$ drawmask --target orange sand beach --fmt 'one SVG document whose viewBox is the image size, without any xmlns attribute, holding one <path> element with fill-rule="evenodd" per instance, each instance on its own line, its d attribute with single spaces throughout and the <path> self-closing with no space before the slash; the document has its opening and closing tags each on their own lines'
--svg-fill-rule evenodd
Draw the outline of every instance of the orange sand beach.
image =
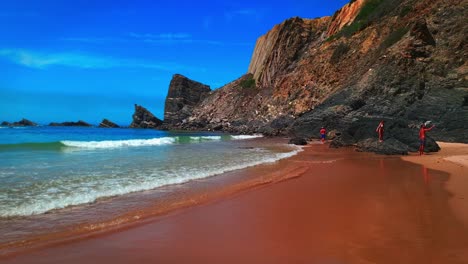
<svg viewBox="0 0 468 264">
<path fill-rule="evenodd" d="M 414 154 L 402 158 L 355 152 L 351 149 L 330 149 L 327 145 L 313 144 L 305 147 L 303 152 L 291 158 L 274 163 L 236 171 L 237 175 L 261 177 L 274 173 L 283 176 L 274 181 L 213 198 L 192 206 L 181 208 L 164 215 L 152 217 L 125 227 L 83 238 L 23 250 L 17 254 L 2 256 L 1 263 L 275 263 L 459 263 L 468 263 L 468 201 L 467 166 L 468 144 L 439 143 L 443 151 L 422 156 Z M 217 181 L 215 177 L 206 181 Z"/>
</svg>

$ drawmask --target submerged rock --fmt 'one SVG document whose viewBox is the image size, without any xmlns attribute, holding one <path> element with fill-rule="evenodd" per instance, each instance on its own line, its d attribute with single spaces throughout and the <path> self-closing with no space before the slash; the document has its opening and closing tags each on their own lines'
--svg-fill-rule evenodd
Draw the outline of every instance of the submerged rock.
<svg viewBox="0 0 468 264">
<path fill-rule="evenodd" d="M 119 128 L 121 127 L 111 121 L 107 119 L 103 119 L 101 123 L 99 125 L 100 128 Z"/>
</svg>

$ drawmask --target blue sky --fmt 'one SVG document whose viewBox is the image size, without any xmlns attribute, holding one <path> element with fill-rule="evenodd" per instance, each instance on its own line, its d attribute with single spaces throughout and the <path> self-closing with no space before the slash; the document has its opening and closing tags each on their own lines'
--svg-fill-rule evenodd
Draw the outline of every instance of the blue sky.
<svg viewBox="0 0 468 264">
<path fill-rule="evenodd" d="M 257 38 L 279 23 L 290 17 L 314 18 L 332 14 L 348 2 L 347 0 L 269 1 L 127 1 L 112 0 L 87 1 L 16 0 L 12 1 L 0 1 L 0 121 L 17 121 L 23 117 L 44 124 L 54 121 L 75 121 L 79 119 L 96 124 L 105 117 L 123 125 L 129 125 L 135 103 L 145 106 L 159 118 L 163 117 L 164 101 L 172 75 L 178 73 L 211 86 L 212 90 L 218 88 L 246 73 Z"/>
</svg>

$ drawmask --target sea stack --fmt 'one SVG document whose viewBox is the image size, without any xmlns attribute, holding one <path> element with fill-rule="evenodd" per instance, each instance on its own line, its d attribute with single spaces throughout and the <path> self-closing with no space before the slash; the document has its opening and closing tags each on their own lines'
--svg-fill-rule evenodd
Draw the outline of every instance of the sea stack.
<svg viewBox="0 0 468 264">
<path fill-rule="evenodd" d="M 169 125 L 175 125 L 182 122 L 193 113 L 193 107 L 203 100 L 209 94 L 211 90 L 209 86 L 192 80 L 180 74 L 175 74 L 171 80 L 167 97 L 166 96 L 164 115 L 164 122 Z"/>
<path fill-rule="evenodd" d="M 152 113 L 145 108 L 136 104 L 135 105 L 135 111 L 132 117 L 133 119 L 132 124 L 131 122 L 130 128 L 157 128 L 161 126 L 163 122 L 152 114 Z"/>
<path fill-rule="evenodd" d="M 99 125 L 100 128 L 120 128 L 120 126 L 111 121 L 107 119 L 103 119 L 101 123 Z"/>
</svg>

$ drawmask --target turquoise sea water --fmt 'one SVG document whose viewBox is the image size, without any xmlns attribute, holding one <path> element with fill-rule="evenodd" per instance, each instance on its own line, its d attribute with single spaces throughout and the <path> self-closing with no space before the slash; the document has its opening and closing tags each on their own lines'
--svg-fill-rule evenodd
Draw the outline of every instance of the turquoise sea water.
<svg viewBox="0 0 468 264">
<path fill-rule="evenodd" d="M 192 180 L 213 176 L 225 172 L 274 161 L 294 155 L 301 149 L 293 146 L 271 146 L 255 143 L 261 135 L 233 135 L 197 132 L 172 132 L 147 129 L 114 129 L 67 127 L 45 127 L 0 128 L 0 217 L 9 217 L 35 215 L 70 206 L 90 203 L 100 198 L 115 196 L 152 189 L 167 185 L 183 183 Z"/>
</svg>

